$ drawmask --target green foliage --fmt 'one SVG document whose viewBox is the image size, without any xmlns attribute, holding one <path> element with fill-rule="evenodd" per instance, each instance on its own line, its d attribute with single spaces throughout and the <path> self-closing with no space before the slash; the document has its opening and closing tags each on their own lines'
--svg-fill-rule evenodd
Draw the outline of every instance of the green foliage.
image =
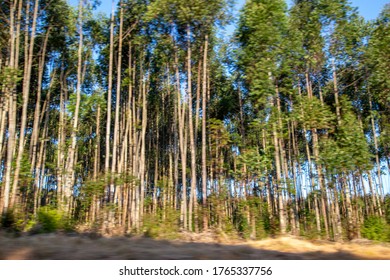
<svg viewBox="0 0 390 280">
<path fill-rule="evenodd" d="M 81 122 L 87 125 L 92 122 L 96 122 L 96 115 L 98 106 L 104 109 L 106 105 L 106 102 L 102 90 L 98 90 L 98 91 L 91 95 L 83 93 L 81 95 L 79 117 Z M 69 98 L 69 103 L 67 109 L 71 114 L 71 117 L 73 117 L 75 111 L 76 101 L 76 94 L 71 94 Z"/>
<path fill-rule="evenodd" d="M 385 196 L 385 200 L 384 207 L 385 217 L 388 224 L 390 225 L 390 194 L 388 194 Z"/>
<path fill-rule="evenodd" d="M 210 136 L 211 156 L 212 156 L 211 160 L 213 165 L 218 166 L 219 170 L 226 168 L 226 166 L 224 166 L 224 162 L 220 160 L 223 153 L 228 146 L 230 138 L 228 132 L 226 128 L 221 120 L 213 119 L 209 119 L 208 124 L 208 129 Z"/>
<path fill-rule="evenodd" d="M 332 129 L 335 124 L 335 116 L 327 105 L 321 103 L 321 101 L 316 97 L 312 98 L 306 97 L 308 96 L 304 96 L 299 98 L 299 105 L 295 108 L 294 115 L 296 115 L 296 119 L 299 120 L 302 125 L 307 129 Z"/>
<path fill-rule="evenodd" d="M 367 170 L 371 167 L 370 162 L 370 155 L 367 142 L 361 130 L 355 114 L 353 113 L 351 104 L 347 99 L 343 97 L 340 102 L 342 110 L 341 109 L 342 116 L 341 125 L 338 129 L 337 136 L 337 141 L 339 146 L 342 150 L 344 154 L 344 158 L 347 169 L 351 170 L 357 168 L 359 168 L 363 170 Z"/>
<path fill-rule="evenodd" d="M 96 195 L 98 196 L 103 194 L 104 188 L 106 186 L 107 182 L 106 182 L 105 178 L 100 178 L 96 180 L 88 180 L 84 182 L 83 187 L 81 191 L 83 196 L 90 199 L 92 196 Z"/>
<path fill-rule="evenodd" d="M 361 233 L 363 237 L 372 240 L 386 242 L 386 241 L 390 241 L 390 225 L 385 222 L 382 218 L 378 217 L 370 217 L 365 220 L 363 225 L 361 229 Z"/>
<path fill-rule="evenodd" d="M 371 162 L 371 155 L 369 151 L 368 144 L 363 133 L 359 127 L 360 126 L 355 115 L 352 110 L 352 107 L 349 101 L 343 96 L 341 99 L 341 106 L 342 110 L 341 125 L 337 127 L 336 133 L 333 138 L 324 139 L 321 144 L 321 161 L 327 166 L 328 170 L 334 174 L 336 174 L 341 171 L 352 171 L 358 168 L 362 170 L 368 170 L 372 167 Z"/>
<path fill-rule="evenodd" d="M 179 24 L 192 24 L 200 25 L 204 28 L 208 29 L 217 21 L 224 21 L 230 5 L 232 1 L 220 0 L 211 1 L 203 0 L 158 0 L 153 2 L 148 6 L 148 10 L 145 16 L 145 20 L 149 21 L 161 15 L 166 21 L 175 21 Z"/>
<path fill-rule="evenodd" d="M 324 61 L 323 47 L 324 45 L 324 39 L 321 35 L 322 28 L 323 28 L 321 20 L 322 12 L 318 0 L 311 1 L 297 1 L 290 11 L 290 38 L 298 43 L 295 49 L 300 58 L 304 58 L 303 61 L 296 61 L 303 71 L 310 69 L 316 70 L 320 69 Z"/>
<path fill-rule="evenodd" d="M 157 238 L 174 239 L 178 237 L 178 233 L 180 229 L 178 221 L 180 216 L 180 212 L 172 209 L 168 209 L 164 210 L 159 209 L 156 215 L 149 213 L 144 216 L 143 228 L 143 232 L 145 236 L 153 238 Z"/>
<path fill-rule="evenodd" d="M 238 26 L 237 38 L 241 48 L 238 52 L 239 58 L 239 65 L 244 74 L 244 77 L 250 90 L 250 96 L 254 99 L 254 104 L 257 108 L 268 105 L 269 101 L 269 97 L 274 95 L 275 91 L 273 78 L 280 74 L 280 67 L 278 67 L 282 60 L 283 52 L 285 45 L 283 39 L 287 30 L 286 25 L 287 21 L 286 12 L 287 9 L 285 1 L 277 0 L 255 0 L 251 1 L 247 1 L 242 11 Z"/>
<path fill-rule="evenodd" d="M 333 33 L 331 35 L 331 42 L 330 51 L 336 59 L 339 64 L 343 64 L 351 66 L 358 66 L 356 64 L 359 60 L 359 56 L 363 53 L 365 46 L 365 38 L 367 34 L 367 25 L 364 19 L 355 12 L 352 8 L 346 5 L 341 9 L 345 10 L 344 14 L 335 19 L 336 24 L 335 25 Z"/>
<path fill-rule="evenodd" d="M 40 233 L 46 233 L 55 232 L 61 230 L 70 231 L 72 228 L 72 223 L 64 212 L 50 206 L 45 206 L 40 208 L 37 214 L 37 221 L 40 226 L 36 229 Z"/>
<path fill-rule="evenodd" d="M 27 214 L 14 211 L 6 211 L 8 212 L 3 215 L 2 215 L 0 223 L 0 228 L 7 229 L 5 230 L 16 232 L 27 232 L 31 230 L 35 227 L 37 222 L 35 218 L 34 218 L 32 214 Z"/>
<path fill-rule="evenodd" d="M 15 220 L 14 213 L 12 211 L 8 211 L 2 215 L 1 218 L 1 228 L 10 229 L 16 228 L 15 227 Z"/>
<path fill-rule="evenodd" d="M 9 67 L 4 67 L 0 72 L 0 88 L 5 87 L 11 87 L 17 83 L 22 80 L 22 72 L 13 68 Z"/>
<path fill-rule="evenodd" d="M 31 173 L 31 164 L 29 158 L 29 156 L 27 152 L 24 152 L 22 156 L 22 158 L 20 166 L 19 185 L 19 186 L 22 190 L 26 190 L 29 187 L 33 180 L 33 177 Z"/>
<path fill-rule="evenodd" d="M 268 155 L 264 154 L 265 153 L 260 153 L 258 148 L 247 148 L 242 152 L 240 156 L 238 156 L 238 166 L 243 166 L 241 165 L 245 164 L 247 168 L 247 173 L 246 175 L 253 178 L 260 178 L 266 175 L 265 170 L 266 172 L 266 169 L 271 167 L 272 163 L 272 162 Z"/>
<path fill-rule="evenodd" d="M 79 219 L 84 218 L 89 210 L 92 204 L 93 198 L 101 198 L 104 193 L 104 189 L 107 184 L 107 177 L 99 177 L 95 180 L 91 179 L 85 181 L 79 191 L 79 198 L 77 201 L 77 206 L 75 210 L 75 217 Z"/>
<path fill-rule="evenodd" d="M 257 238 L 264 238 L 270 235 L 275 235 L 278 230 L 274 221 L 271 220 L 270 215 L 271 213 L 268 212 L 268 204 L 267 202 L 263 202 L 262 204 L 261 202 L 261 211 L 259 211 L 259 216 L 257 222 Z"/>
<path fill-rule="evenodd" d="M 370 93 L 372 95 L 373 105 L 378 107 L 374 112 L 380 112 L 380 117 L 376 118 L 380 126 L 380 135 L 379 140 L 381 148 L 385 150 L 388 158 L 390 149 L 389 145 L 390 141 L 390 81 L 389 77 L 390 69 L 390 52 L 389 48 L 390 40 L 390 4 L 386 4 L 379 18 L 372 24 L 371 31 L 371 35 L 365 55 L 365 64 L 368 69 L 367 71 Z"/>
<path fill-rule="evenodd" d="M 247 212 L 248 210 L 246 201 L 242 201 L 238 204 L 233 218 L 233 222 L 235 225 L 237 231 L 243 238 L 248 239 L 250 236 L 251 230 L 247 217 Z"/>
<path fill-rule="evenodd" d="M 234 232 L 242 238 L 247 239 L 253 238 L 260 239 L 264 238 L 270 235 L 275 233 L 276 228 L 273 228 L 267 210 L 267 204 L 263 202 L 257 197 L 251 197 L 247 199 L 249 200 L 241 201 L 237 204 L 237 208 L 234 210 L 233 217 L 233 221 L 234 229 L 229 227 L 230 231 L 228 234 L 234 235 Z M 249 222 L 248 218 L 253 221 Z M 256 236 L 253 235 L 255 232 Z"/>
<path fill-rule="evenodd" d="M 222 121 L 217 119 L 209 119 L 208 130 L 210 131 L 211 139 L 212 137 L 212 142 L 214 145 L 218 145 L 218 147 L 223 147 L 227 145 L 229 140 L 229 135 Z"/>
</svg>

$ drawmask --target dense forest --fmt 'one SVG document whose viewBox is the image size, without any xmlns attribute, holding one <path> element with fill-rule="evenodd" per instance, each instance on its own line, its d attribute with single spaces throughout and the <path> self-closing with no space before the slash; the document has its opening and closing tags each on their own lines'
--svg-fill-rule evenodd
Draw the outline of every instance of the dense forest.
<svg viewBox="0 0 390 280">
<path fill-rule="evenodd" d="M 123 0 L 113 3 L 110 17 L 95 11 L 98 2 L 81 0 L 76 8 L 65 0 L 5 0 L 0 3 L 0 183 L 2 227 L 25 231 L 37 229 L 41 231 L 64 230 L 82 226 L 102 233 L 141 234 L 170 237 L 181 231 L 198 232 L 213 230 L 239 237 L 257 239 L 278 234 L 287 234 L 339 241 L 361 238 L 390 241 L 390 198 L 389 194 L 390 140 L 390 5 L 386 5 L 376 20 L 366 21 L 347 0 L 295 0 L 290 7 L 284 0 L 247 0 L 236 19 L 232 15 L 233 3 L 229 0 Z M 221 30 L 235 20 L 236 29 L 230 38 L 221 36 Z"/>
</svg>

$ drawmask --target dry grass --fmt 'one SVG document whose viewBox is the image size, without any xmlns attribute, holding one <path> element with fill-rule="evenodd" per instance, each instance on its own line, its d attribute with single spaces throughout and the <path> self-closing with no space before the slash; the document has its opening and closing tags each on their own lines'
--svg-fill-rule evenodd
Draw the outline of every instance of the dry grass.
<svg viewBox="0 0 390 280">
<path fill-rule="evenodd" d="M 282 252 L 308 255 L 310 259 L 317 259 L 316 255 L 332 255 L 339 259 L 365 259 L 388 260 L 390 259 L 390 248 L 389 244 L 380 244 L 365 240 L 358 240 L 350 242 L 338 243 L 334 242 L 315 240 L 317 241 L 310 241 L 301 239 L 294 237 L 282 237 L 275 239 L 269 239 L 253 242 L 248 242 L 248 245 L 254 248 L 265 250 L 276 250 Z"/>
<path fill-rule="evenodd" d="M 91 259 L 113 259 L 117 260 L 136 259 L 152 260 L 159 259 L 260 259 L 274 260 L 279 259 L 295 259 L 299 260 L 312 259 L 350 259 L 390 259 L 390 246 L 386 244 L 376 244 L 369 242 L 336 243 L 324 241 L 309 241 L 293 237 L 283 237 L 246 242 L 238 239 L 232 240 L 223 235 L 210 232 L 203 234 L 182 233 L 180 240 L 157 240 L 140 237 L 114 237 L 110 238 L 76 234 L 72 235 L 60 234 L 46 234 L 15 237 L 0 232 L 0 259 L 68 259 L 72 260 Z"/>
</svg>

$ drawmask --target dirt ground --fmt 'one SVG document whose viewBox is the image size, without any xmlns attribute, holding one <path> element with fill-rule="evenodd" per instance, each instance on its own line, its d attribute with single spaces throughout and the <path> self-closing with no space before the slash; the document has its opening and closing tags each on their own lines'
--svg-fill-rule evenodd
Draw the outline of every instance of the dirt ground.
<svg viewBox="0 0 390 280">
<path fill-rule="evenodd" d="M 11 260 L 45 259 L 50 260 L 133 260 L 154 260 L 158 259 L 169 260 L 200 260 L 204 259 L 219 260 L 234 260 L 238 259 L 245 260 L 253 259 L 276 260 L 335 260 L 339 259 L 350 260 L 362 259 L 381 260 L 390 260 L 390 244 L 378 244 L 365 240 L 361 240 L 345 243 L 337 243 L 325 241 L 310 241 L 294 237 L 281 237 L 256 241 L 250 241 L 230 240 L 226 237 L 216 236 L 211 233 L 203 234 L 182 234 L 179 240 L 159 240 L 141 237 L 100 237 L 95 235 L 81 234 L 64 234 L 58 233 L 54 234 L 26 235 L 16 237 L 6 233 L 0 233 L 0 259 Z"/>
</svg>

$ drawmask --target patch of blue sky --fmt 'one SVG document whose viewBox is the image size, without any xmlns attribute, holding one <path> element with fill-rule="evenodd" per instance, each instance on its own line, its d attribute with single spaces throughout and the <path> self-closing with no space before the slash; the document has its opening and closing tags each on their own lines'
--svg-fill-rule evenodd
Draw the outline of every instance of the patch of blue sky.
<svg viewBox="0 0 390 280">
<path fill-rule="evenodd" d="M 373 20 L 378 17 L 378 16 L 386 4 L 389 3 L 388 0 L 353 0 L 349 2 L 354 6 L 352 7 L 357 7 L 360 14 L 367 20 Z M 240 10 L 245 4 L 246 0 L 235 0 L 234 12 L 232 11 L 234 19 L 231 24 L 227 25 L 224 30 L 221 30 L 221 35 L 227 38 L 232 36 L 236 28 L 237 24 L 238 15 Z M 100 0 L 101 4 L 97 8 L 96 12 L 100 12 L 109 15 L 112 10 L 112 5 L 113 1 L 109 0 Z M 78 5 L 78 0 L 68 0 L 71 5 L 76 6 Z M 293 3 L 293 0 L 287 0 L 288 7 L 291 7 Z M 118 0 L 114 0 L 114 5 L 118 5 Z"/>
<path fill-rule="evenodd" d="M 351 5 L 358 8 L 360 14 L 368 20 L 375 19 L 383 8 L 389 1 L 387 0 L 351 0 Z M 108 0 L 101 0 L 101 4 L 98 6 L 97 11 L 109 14 L 111 13 L 112 1 Z M 236 0 L 235 9 L 235 14 L 244 6 L 245 0 Z M 69 3 L 75 6 L 78 4 L 78 0 L 69 0 Z M 290 7 L 294 1 L 291 0 L 286 1 Z M 115 4 L 117 4 L 119 0 L 115 0 Z"/>
</svg>

